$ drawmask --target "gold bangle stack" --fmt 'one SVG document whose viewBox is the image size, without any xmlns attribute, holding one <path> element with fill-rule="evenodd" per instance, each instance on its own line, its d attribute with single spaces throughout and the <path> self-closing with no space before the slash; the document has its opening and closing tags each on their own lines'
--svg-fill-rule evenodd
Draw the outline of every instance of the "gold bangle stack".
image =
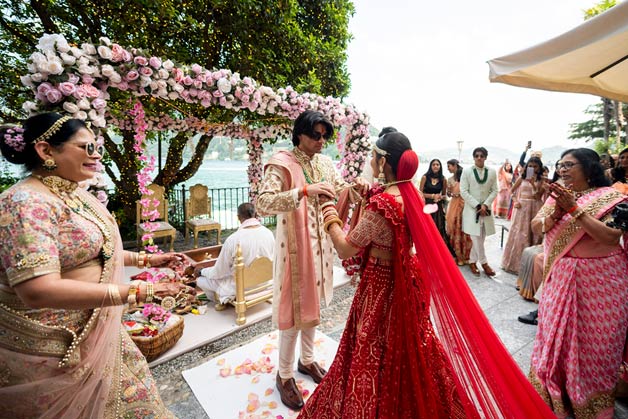
<svg viewBox="0 0 628 419">
<path fill-rule="evenodd" d="M 154 284 L 150 282 L 146 282 L 146 296 L 145 303 L 152 303 L 154 296 Z"/>
<path fill-rule="evenodd" d="M 334 217 L 324 222 L 324 231 L 329 234 L 330 229 L 333 224 L 337 224 L 341 229 L 342 227 L 342 222 L 338 217 Z"/>
<path fill-rule="evenodd" d="M 108 284 L 107 290 L 107 294 L 113 306 L 121 305 L 123 304 L 121 296 L 119 291 L 119 287 L 116 285 L 112 284 Z"/>
<path fill-rule="evenodd" d="M 150 268 L 151 266 L 151 257 L 154 255 L 149 253 L 149 254 L 146 255 L 146 260 L 145 264 L 146 268 Z"/>
</svg>

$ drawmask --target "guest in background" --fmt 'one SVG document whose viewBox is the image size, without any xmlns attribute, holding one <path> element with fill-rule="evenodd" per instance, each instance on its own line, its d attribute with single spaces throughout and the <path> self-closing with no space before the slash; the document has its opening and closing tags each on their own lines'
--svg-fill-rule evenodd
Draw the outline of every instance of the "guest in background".
<svg viewBox="0 0 628 419">
<path fill-rule="evenodd" d="M 445 216 L 447 195 L 447 181 L 443 174 L 441 161 L 437 159 L 433 159 L 430 164 L 428 169 L 421 179 L 419 189 L 423 194 L 426 204 L 436 204 L 438 209 L 430 214 L 439 231 L 445 243 L 449 246 L 449 239 L 446 232 Z"/>
<path fill-rule="evenodd" d="M 464 200 L 460 194 L 460 180 L 463 170 L 457 159 L 452 159 L 447 162 L 448 171 L 454 175 L 448 179 L 447 185 L 447 194 L 450 198 L 446 215 L 446 232 L 450 241 L 450 246 L 454 251 L 456 262 L 460 267 L 468 263 L 472 244 L 470 236 L 462 231 L 462 214 L 464 207 Z"/>
<path fill-rule="evenodd" d="M 627 149 L 622 150 L 618 156 L 616 167 L 611 170 L 611 178 L 613 183 L 613 187 L 624 194 L 628 194 L 628 183 L 627 179 L 628 169 L 628 147 Z"/>
<path fill-rule="evenodd" d="M 463 212 L 463 231 L 471 236 L 473 244 L 470 256 L 469 266 L 473 275 L 479 276 L 480 272 L 476 264 L 480 263 L 487 276 L 491 277 L 496 275 L 493 269 L 489 266 L 485 251 L 484 244 L 486 236 L 495 234 L 495 225 L 490 209 L 493 201 L 497 194 L 497 176 L 495 170 L 485 166 L 485 161 L 489 152 L 483 147 L 478 147 L 473 152 L 474 166 L 462 172 L 460 184 L 460 193 L 464 200 L 465 206 Z"/>
<path fill-rule="evenodd" d="M 531 227 L 531 221 L 543 204 L 542 198 L 545 191 L 542 177 L 543 171 L 543 165 L 541 160 L 536 157 L 531 157 L 527 163 L 521 177 L 516 181 L 511 190 L 514 210 L 513 213 L 511 226 L 502 259 L 502 269 L 511 273 L 518 274 L 521 263 L 521 256 L 524 248 L 541 243 L 542 236 L 532 232 Z"/>
<path fill-rule="evenodd" d="M 255 216 L 255 207 L 250 203 L 243 203 L 237 207 L 237 217 L 241 224 L 237 231 L 230 235 L 225 241 L 214 266 L 201 269 L 197 281 L 198 287 L 202 289 L 210 299 L 217 298 L 219 304 L 224 304 L 235 299 L 234 261 L 238 244 L 241 245 L 243 261 L 246 267 L 259 257 L 267 257 L 272 260 L 274 252 L 275 240 L 272 232 L 264 226 L 260 222 Z"/>
<path fill-rule="evenodd" d="M 556 182 L 550 185 L 551 195 L 533 221 L 533 228 L 537 234 L 545 232 L 544 248 L 545 252 L 543 295 L 540 299 L 538 325 L 531 362 L 530 380 L 559 417 L 573 416 L 577 419 L 586 418 L 612 418 L 614 409 L 614 391 L 625 342 L 628 323 L 628 255 L 619 242 L 623 234 L 624 244 L 628 238 L 625 231 L 607 225 L 619 203 L 628 203 L 628 197 L 609 187 L 610 182 L 605 176 L 597 154 L 592 149 L 581 148 L 568 150 L 562 154 L 560 169 L 565 188 Z"/>
<path fill-rule="evenodd" d="M 493 213 L 495 217 L 502 218 L 506 218 L 508 214 L 508 210 L 510 206 L 512 181 L 513 179 L 513 170 L 512 165 L 507 159 L 500 168 L 497 173 L 498 183 L 498 194 L 493 203 Z"/>
</svg>

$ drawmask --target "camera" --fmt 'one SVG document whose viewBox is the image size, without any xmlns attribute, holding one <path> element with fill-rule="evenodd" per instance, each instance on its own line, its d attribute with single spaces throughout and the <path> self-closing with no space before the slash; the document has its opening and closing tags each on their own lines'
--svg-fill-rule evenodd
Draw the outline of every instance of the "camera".
<svg viewBox="0 0 628 419">
<path fill-rule="evenodd" d="M 605 224 L 613 228 L 620 229 L 623 231 L 628 231 L 628 203 L 623 202 L 617 205 L 613 210 L 611 214 L 613 216 L 613 220 Z"/>
</svg>

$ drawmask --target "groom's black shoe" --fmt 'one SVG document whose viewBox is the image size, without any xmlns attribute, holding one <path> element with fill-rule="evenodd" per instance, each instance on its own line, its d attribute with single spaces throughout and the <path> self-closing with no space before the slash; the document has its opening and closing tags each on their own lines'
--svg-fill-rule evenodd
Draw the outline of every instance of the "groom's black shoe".
<svg viewBox="0 0 628 419">
<path fill-rule="evenodd" d="M 538 310 L 535 310 L 525 315 L 519 316 L 518 315 L 518 320 L 523 323 L 533 325 L 537 325 L 538 323 L 538 319 L 537 321 L 538 315 Z"/>
</svg>

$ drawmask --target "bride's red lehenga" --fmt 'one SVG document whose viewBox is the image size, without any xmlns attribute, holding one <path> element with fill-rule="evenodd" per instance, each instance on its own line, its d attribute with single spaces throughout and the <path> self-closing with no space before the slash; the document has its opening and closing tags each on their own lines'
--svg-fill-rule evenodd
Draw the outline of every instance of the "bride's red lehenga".
<svg viewBox="0 0 628 419">
<path fill-rule="evenodd" d="M 346 239 L 354 246 L 366 249 L 365 255 L 371 246 L 390 251 L 395 256 L 394 260 L 384 260 L 372 257 L 367 259 L 335 359 L 323 382 L 319 386 L 299 417 L 324 419 L 331 418 L 466 418 L 463 405 L 470 403 L 464 394 L 459 394 L 453 370 L 447 356 L 434 332 L 429 316 L 429 298 L 416 257 L 410 256 L 411 239 L 406 227 L 401 205 L 392 195 L 382 193 L 372 198 L 360 223 Z"/>
<path fill-rule="evenodd" d="M 333 419 L 464 418 L 551 418 L 555 417 L 530 384 L 495 333 L 454 262 L 429 215 L 423 214 L 423 203 L 411 182 L 399 183 L 403 205 L 387 192 L 371 196 L 362 218 L 346 238 L 354 247 L 363 249 L 365 257 L 361 277 L 336 357 L 327 374 L 301 412 L 299 418 Z M 411 179 L 418 166 L 418 157 L 410 150 L 403 154 L 397 170 L 397 180 Z M 392 251 L 392 260 L 368 257 L 371 247 Z M 417 254 L 411 250 L 414 242 Z"/>
</svg>

